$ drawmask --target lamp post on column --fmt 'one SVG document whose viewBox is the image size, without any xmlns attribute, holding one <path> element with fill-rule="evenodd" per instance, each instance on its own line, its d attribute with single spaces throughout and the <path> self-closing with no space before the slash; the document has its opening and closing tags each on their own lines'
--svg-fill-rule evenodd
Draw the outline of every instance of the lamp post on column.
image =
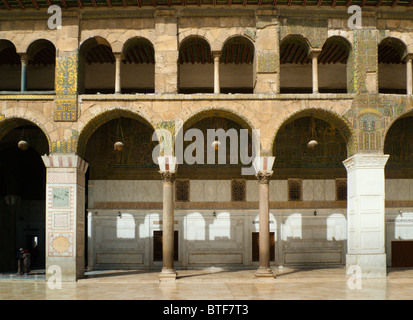
<svg viewBox="0 0 413 320">
<path fill-rule="evenodd" d="M 175 175 L 177 167 L 177 159 L 172 156 L 160 156 L 158 160 L 160 171 L 163 181 L 163 230 L 162 235 L 163 267 L 160 276 L 160 281 L 175 281 L 177 274 L 174 268 L 174 195 L 174 187 Z"/>
<path fill-rule="evenodd" d="M 257 280 L 268 279 L 274 279 L 274 275 L 270 267 L 270 240 L 269 217 L 269 181 L 273 173 L 272 168 L 274 163 L 275 157 L 257 157 L 253 163 L 256 174 L 259 184 L 259 268 L 256 273 Z"/>
</svg>

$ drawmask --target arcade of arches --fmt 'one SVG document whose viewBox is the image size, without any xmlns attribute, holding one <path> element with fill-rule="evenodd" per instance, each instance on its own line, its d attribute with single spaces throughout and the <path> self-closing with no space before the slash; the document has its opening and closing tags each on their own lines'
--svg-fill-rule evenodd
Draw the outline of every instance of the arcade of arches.
<svg viewBox="0 0 413 320">
<path fill-rule="evenodd" d="M 68 24 L 56 31 L 41 26 L 47 20 L 39 14 L 33 17 L 40 26 L 36 31 L 24 18 L 18 26 L 0 9 L 6 22 L 0 31 L 0 272 L 15 272 L 17 248 L 26 248 L 33 253 L 32 268 L 46 270 L 53 265 L 61 266 L 64 281 L 77 281 L 88 270 L 130 269 L 161 270 L 160 280 L 174 280 L 179 269 L 213 266 L 256 269 L 258 279 L 275 277 L 275 266 L 321 267 L 360 265 L 364 277 L 385 278 L 388 267 L 413 267 L 413 135 L 412 64 L 413 50 L 411 9 L 402 17 L 390 9 L 388 13 L 398 25 L 397 29 L 377 15 L 376 24 L 367 30 L 347 30 L 347 11 L 337 11 L 335 18 L 312 18 L 318 8 L 303 7 L 302 14 L 289 9 L 238 7 L 178 10 L 174 7 L 132 11 L 128 6 L 121 14 L 113 7 L 103 15 L 92 13 L 94 8 L 73 8 L 74 12 L 84 12 L 78 19 L 65 12 Z M 172 143 L 153 161 L 160 137 L 158 128 L 183 144 L 182 150 Z M 210 129 L 224 131 L 224 141 L 206 140 Z M 173 163 L 185 155 L 196 162 Z M 230 154 L 230 147 L 242 145 L 244 137 L 247 144 Z M 255 159 L 252 152 L 257 145 L 260 152 Z M 211 151 L 214 162 L 205 161 Z M 254 174 L 242 175 L 245 168 Z M 224 153 L 224 163 L 217 162 Z"/>
</svg>

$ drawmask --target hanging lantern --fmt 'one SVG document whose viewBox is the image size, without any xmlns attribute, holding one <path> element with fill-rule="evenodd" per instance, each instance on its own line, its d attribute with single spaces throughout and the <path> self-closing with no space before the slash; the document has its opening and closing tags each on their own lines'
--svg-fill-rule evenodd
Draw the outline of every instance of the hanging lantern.
<svg viewBox="0 0 413 320">
<path fill-rule="evenodd" d="M 119 152 L 123 151 L 124 147 L 124 142 L 123 144 L 124 139 L 123 130 L 121 122 L 121 118 L 119 117 L 117 129 L 117 134 L 116 141 L 114 144 L 114 150 Z"/>
<path fill-rule="evenodd" d="M 218 140 L 214 140 L 216 141 L 212 142 L 211 147 L 215 149 L 216 152 L 219 148 L 221 144 Z"/>
<path fill-rule="evenodd" d="M 313 149 L 318 146 L 318 143 L 315 136 L 315 124 L 314 117 L 311 117 L 311 126 L 310 130 L 311 132 L 311 136 L 310 140 L 307 144 L 307 147 L 311 149 Z"/>
<path fill-rule="evenodd" d="M 29 146 L 28 142 L 24 140 L 20 140 L 17 145 L 18 145 L 18 148 L 24 151 L 28 150 Z"/>
<path fill-rule="evenodd" d="M 123 151 L 124 145 L 121 141 L 118 141 L 114 143 L 114 150 L 117 151 Z"/>
<path fill-rule="evenodd" d="M 307 147 L 311 149 L 314 149 L 318 144 L 319 143 L 315 140 L 312 140 L 308 142 Z"/>
</svg>

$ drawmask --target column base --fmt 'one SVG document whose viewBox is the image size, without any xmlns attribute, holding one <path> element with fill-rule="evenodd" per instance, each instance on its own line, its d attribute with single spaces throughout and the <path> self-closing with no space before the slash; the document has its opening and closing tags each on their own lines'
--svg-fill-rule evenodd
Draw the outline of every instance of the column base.
<svg viewBox="0 0 413 320">
<path fill-rule="evenodd" d="M 275 279 L 275 275 L 274 274 L 270 268 L 260 268 L 256 271 L 255 275 L 257 279 L 257 280 L 261 281 L 266 280 L 273 280 Z"/>
<path fill-rule="evenodd" d="M 357 267 L 360 267 L 359 272 L 361 272 L 361 278 L 375 278 L 377 279 L 382 278 L 386 278 L 387 274 L 386 258 L 386 254 L 346 254 L 346 275 L 350 276 L 355 274 L 357 271 Z"/>
<path fill-rule="evenodd" d="M 163 268 L 160 274 L 159 273 L 159 278 L 160 282 L 162 282 L 175 281 L 177 277 L 177 272 L 173 269 L 171 269 Z"/>
</svg>

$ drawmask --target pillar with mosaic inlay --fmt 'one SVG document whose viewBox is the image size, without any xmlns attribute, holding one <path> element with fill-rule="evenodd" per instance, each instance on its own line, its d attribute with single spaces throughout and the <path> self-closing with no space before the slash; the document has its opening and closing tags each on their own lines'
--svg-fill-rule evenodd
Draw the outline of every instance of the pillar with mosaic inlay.
<svg viewBox="0 0 413 320">
<path fill-rule="evenodd" d="M 59 155 L 41 156 L 46 167 L 46 279 L 57 274 L 57 268 L 61 273 L 61 281 L 76 281 L 84 276 L 85 232 L 85 175 L 88 165 L 85 161 L 76 155 Z M 50 269 L 55 271 L 49 273 Z"/>
</svg>

